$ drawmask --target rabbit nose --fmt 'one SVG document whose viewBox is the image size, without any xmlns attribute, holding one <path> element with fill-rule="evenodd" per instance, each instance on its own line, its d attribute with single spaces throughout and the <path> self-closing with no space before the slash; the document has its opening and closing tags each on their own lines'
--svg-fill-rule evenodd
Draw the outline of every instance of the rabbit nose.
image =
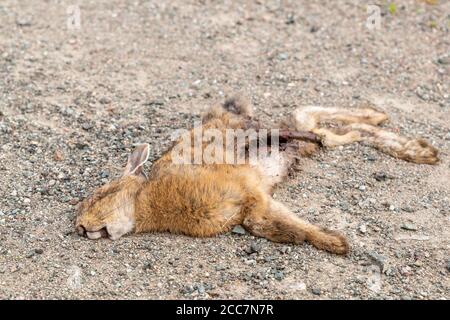
<svg viewBox="0 0 450 320">
<path fill-rule="evenodd" d="M 79 224 L 76 228 L 77 233 L 81 236 L 86 236 L 86 230 L 84 226 L 80 225 Z"/>
</svg>

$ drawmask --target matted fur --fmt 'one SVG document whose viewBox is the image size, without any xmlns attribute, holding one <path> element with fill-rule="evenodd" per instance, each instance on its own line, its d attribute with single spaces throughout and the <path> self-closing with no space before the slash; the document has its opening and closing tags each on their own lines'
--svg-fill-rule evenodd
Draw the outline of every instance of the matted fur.
<svg viewBox="0 0 450 320">
<path fill-rule="evenodd" d="M 422 164 L 434 164 L 439 161 L 438 154 L 438 150 L 429 143 L 423 139 L 408 138 L 382 128 L 378 125 L 388 120 L 388 116 L 382 112 L 376 110 L 372 108 L 351 109 L 335 108 L 328 108 L 316 106 L 305 106 L 295 110 L 292 119 L 290 123 L 298 130 L 305 130 L 313 132 L 322 137 L 323 144 L 328 147 L 334 147 L 361 141 L 385 153 L 397 158 L 408 161 Z M 326 127 L 325 123 L 331 123 L 343 124 L 344 125 L 336 129 Z"/>
</svg>

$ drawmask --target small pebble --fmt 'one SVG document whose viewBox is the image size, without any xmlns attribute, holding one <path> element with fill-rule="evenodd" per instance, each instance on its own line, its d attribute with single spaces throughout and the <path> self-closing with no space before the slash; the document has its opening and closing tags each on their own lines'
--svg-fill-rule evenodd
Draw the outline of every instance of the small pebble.
<svg viewBox="0 0 450 320">
<path fill-rule="evenodd" d="M 240 225 L 236 225 L 232 230 L 232 233 L 243 235 L 247 234 L 246 233 L 246 230 Z"/>
<path fill-rule="evenodd" d="M 401 228 L 405 230 L 413 231 L 417 231 L 417 227 L 414 225 L 410 223 L 405 223 L 401 225 Z"/>
<path fill-rule="evenodd" d="M 312 288 L 311 292 L 315 295 L 320 296 L 321 294 L 321 290 L 318 288 Z"/>
<path fill-rule="evenodd" d="M 359 227 L 359 231 L 364 234 L 365 233 L 367 232 L 367 228 L 366 225 L 362 225 Z"/>
</svg>

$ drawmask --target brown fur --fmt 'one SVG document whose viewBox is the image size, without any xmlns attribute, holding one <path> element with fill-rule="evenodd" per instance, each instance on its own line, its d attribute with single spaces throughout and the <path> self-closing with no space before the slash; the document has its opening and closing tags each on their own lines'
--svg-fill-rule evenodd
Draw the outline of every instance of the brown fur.
<svg viewBox="0 0 450 320">
<path fill-rule="evenodd" d="M 230 230 L 240 223 L 252 234 L 277 242 L 300 244 L 306 240 L 317 248 L 338 254 L 346 254 L 349 249 L 348 241 L 340 233 L 316 226 L 301 219 L 282 204 L 273 199 L 271 195 L 273 187 L 285 178 L 289 167 L 298 156 L 312 154 L 318 147 L 316 133 L 328 147 L 362 140 L 368 141 L 376 147 L 396 157 L 415 162 L 433 163 L 426 150 L 434 149 L 422 140 L 410 140 L 384 131 L 375 126 L 387 119 L 385 115 L 372 109 L 366 109 L 354 111 L 334 108 L 330 110 L 318 107 L 295 111 L 288 130 L 280 131 L 282 162 L 277 173 L 272 173 L 266 170 L 263 162 L 257 165 L 243 164 L 174 164 L 170 150 L 154 163 L 147 179 L 143 173 L 142 167 L 148 156 L 148 145 L 141 145 L 131 154 L 123 176 L 99 189 L 80 205 L 76 226 L 79 233 L 93 239 L 108 236 L 114 240 L 129 232 L 168 232 L 198 237 L 210 237 Z M 227 128 L 260 130 L 260 124 L 251 117 L 251 109 L 244 99 L 231 99 L 221 107 L 213 107 L 204 116 L 205 123 L 200 130 L 214 128 L 224 133 Z M 338 131 L 319 127 L 321 121 L 335 121 L 347 125 Z M 182 141 L 182 137 L 174 145 L 174 149 Z M 208 144 L 203 140 L 203 149 Z M 385 138 L 397 144 L 386 142 Z M 310 131 L 315 134 L 305 132 L 300 130 Z"/>
</svg>

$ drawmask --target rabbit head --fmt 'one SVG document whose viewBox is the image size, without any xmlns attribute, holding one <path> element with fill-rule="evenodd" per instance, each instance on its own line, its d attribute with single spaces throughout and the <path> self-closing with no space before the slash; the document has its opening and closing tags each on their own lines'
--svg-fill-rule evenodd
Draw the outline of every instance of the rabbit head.
<svg viewBox="0 0 450 320">
<path fill-rule="evenodd" d="M 108 237 L 113 240 L 120 238 L 123 235 L 133 231 L 135 223 L 135 202 L 136 196 L 143 186 L 147 179 L 143 171 L 143 164 L 148 160 L 149 152 L 149 144 L 141 144 L 135 148 L 129 157 L 123 174 L 119 179 L 114 180 L 99 188 L 91 196 L 80 203 L 75 225 L 79 235 L 86 236 L 90 239 L 98 239 L 104 237 Z"/>
</svg>

